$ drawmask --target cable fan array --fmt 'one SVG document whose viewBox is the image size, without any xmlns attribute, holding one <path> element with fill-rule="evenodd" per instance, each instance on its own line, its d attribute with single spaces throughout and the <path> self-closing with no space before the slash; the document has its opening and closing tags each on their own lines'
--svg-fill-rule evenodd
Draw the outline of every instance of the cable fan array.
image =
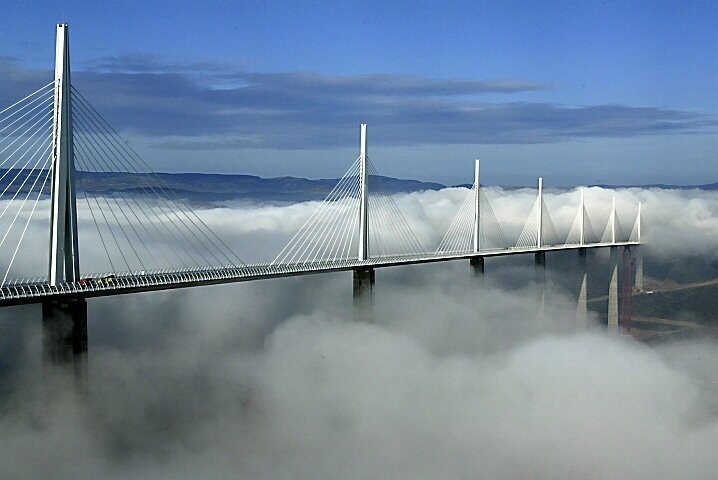
<svg viewBox="0 0 718 480">
<path fill-rule="evenodd" d="M 583 227 L 583 244 L 604 243 L 611 243 L 614 234 L 613 225 L 615 214 L 615 241 L 640 241 L 640 215 L 637 216 L 631 233 L 627 237 L 614 209 L 611 213 L 601 236 L 596 235 L 585 206 L 582 202 L 572 223 L 565 235 L 558 232 L 544 200 L 537 197 L 515 243 L 510 243 L 504 234 L 484 189 L 479 189 L 479 227 L 478 252 L 513 249 L 533 249 L 538 247 L 538 229 L 539 201 L 541 201 L 541 246 L 573 246 L 581 244 L 581 231 Z M 476 186 L 474 184 L 466 195 L 458 211 L 434 254 L 468 253 L 474 251 Z"/>
<path fill-rule="evenodd" d="M 467 194 L 458 211 L 436 250 L 436 254 L 469 252 L 474 250 L 475 208 L 477 186 L 474 184 Z M 506 248 L 507 241 L 492 208 L 488 197 L 483 189 L 479 188 L 479 228 L 478 251 L 488 251 Z"/>
<path fill-rule="evenodd" d="M 608 243 L 612 242 L 613 238 L 625 238 L 625 231 L 614 208 L 611 213 L 607 222 L 606 226 L 600 239 L 600 243 Z"/>
<path fill-rule="evenodd" d="M 76 183 L 79 239 L 83 253 L 80 257 L 82 272 L 152 272 L 162 270 L 186 270 L 244 265 L 243 261 L 209 228 L 199 215 L 175 194 L 73 86 L 72 93 L 73 143 Z M 37 230 L 36 238 L 47 238 L 50 206 L 48 199 L 51 189 L 54 100 L 54 81 L 29 95 L 0 112 L 0 262 L 1 285 L 47 281 L 45 276 L 19 280 L 9 277 L 27 277 L 47 270 L 48 255 L 38 255 L 37 241 L 25 241 L 28 230 Z M 40 251 L 48 251 L 45 239 Z M 101 251 L 94 245 L 101 245 Z"/>
<path fill-rule="evenodd" d="M 20 257 L 36 259 L 31 249 L 23 250 L 22 246 L 33 217 L 43 196 L 49 193 L 51 168 L 54 92 L 53 81 L 10 106 L 0 111 L 0 189 L 0 236 L 0 258 L 4 260 L 0 266 L 1 284 L 6 284 L 16 259 Z M 32 268 L 22 271 L 26 274 Z"/>
<path fill-rule="evenodd" d="M 360 193 L 361 189 L 360 166 L 361 158 L 358 157 L 329 194 L 272 262 L 271 265 L 312 263 L 328 261 L 348 261 L 358 258 Z M 382 179 L 369 159 L 367 159 L 368 185 L 368 209 L 370 218 L 368 225 L 370 254 L 374 257 L 382 257 L 423 252 L 423 248 L 386 188 Z"/>
<path fill-rule="evenodd" d="M 112 272 L 124 270 L 135 272 L 171 268 L 195 268 L 245 265 L 243 261 L 211 230 L 195 211 L 183 202 L 157 175 L 149 166 L 118 134 L 77 89 L 72 88 L 73 98 L 74 155 L 77 174 L 78 210 L 81 203 L 94 225 Z M 93 193 L 92 185 L 100 173 L 106 190 L 99 194 Z"/>
<path fill-rule="evenodd" d="M 178 272 L 247 266 L 168 185 L 120 136 L 79 91 L 72 86 L 73 153 L 77 198 L 81 271 L 143 274 L 168 270 Z M 48 255 L 37 255 L 38 245 L 22 241 L 29 237 L 47 239 L 53 152 L 54 81 L 0 111 L 0 263 L 1 285 L 19 283 L 9 277 L 11 272 L 16 276 L 46 270 Z M 439 255 L 472 252 L 476 246 L 480 252 L 508 249 L 533 249 L 538 247 L 640 240 L 640 209 L 631 233 L 627 237 L 614 207 L 600 236 L 594 230 L 583 202 L 565 236 L 559 235 L 542 196 L 537 198 L 516 242 L 508 242 L 484 189 L 475 184 L 468 192 L 434 254 Z M 356 159 L 336 185 L 267 268 L 357 260 L 358 254 L 361 183 L 361 157 Z M 372 162 L 367 158 L 368 195 L 367 199 L 369 252 L 372 259 L 423 255 L 425 251 Z M 46 282 L 45 276 L 20 282 L 26 284 Z M 478 205 L 478 238 L 474 239 L 476 226 L 476 201 Z M 39 230 L 37 235 L 26 235 L 33 229 Z"/>
<path fill-rule="evenodd" d="M 538 233 L 538 224 L 536 220 L 538 217 L 540 207 L 541 219 L 541 226 L 542 226 L 540 246 L 551 245 L 557 245 L 565 242 L 560 242 L 559 237 L 546 205 L 542 197 L 537 197 L 535 202 L 516 243 L 514 248 L 528 248 L 537 247 L 539 242 Z"/>
<path fill-rule="evenodd" d="M 641 217 L 640 214 L 640 202 L 639 205 L 639 211 L 637 215 L 630 234 L 626 235 L 626 231 L 621 222 L 615 209 L 615 203 L 609 216 L 602 234 L 599 236 L 594 229 L 588 213 L 582 200 L 578 211 L 563 243 L 566 245 L 581 245 L 581 224 L 583 220 L 583 244 L 602 243 L 611 243 L 615 235 L 616 241 L 640 241 L 639 235 Z M 614 230 L 614 218 L 615 220 L 615 233 Z"/>
<path fill-rule="evenodd" d="M 425 251 L 404 216 L 399 209 L 394 198 L 388 191 L 384 182 L 371 161 L 367 158 L 368 182 L 368 207 L 370 212 L 369 233 L 369 253 L 375 257 L 383 257 L 407 254 L 417 254 Z"/>
<path fill-rule="evenodd" d="M 596 236 L 589 217 L 584 205 L 582 203 L 577 213 L 566 237 L 565 244 L 568 245 L 579 245 L 581 242 L 581 223 L 583 219 L 583 243 L 595 243 L 601 240 Z"/>
<path fill-rule="evenodd" d="M 271 263 L 272 265 L 287 264 L 312 263 L 326 259 L 345 260 L 356 257 L 352 252 L 356 251 L 358 239 L 354 233 L 357 229 L 359 220 L 358 209 L 358 202 L 360 191 L 360 158 L 358 158 L 341 178 L 337 184 Z"/>
</svg>

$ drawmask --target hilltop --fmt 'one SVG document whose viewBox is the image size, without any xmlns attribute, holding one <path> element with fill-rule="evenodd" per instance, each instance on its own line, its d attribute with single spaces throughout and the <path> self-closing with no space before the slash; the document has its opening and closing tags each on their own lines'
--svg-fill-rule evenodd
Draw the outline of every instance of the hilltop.
<svg viewBox="0 0 718 480">
<path fill-rule="evenodd" d="M 194 203 L 239 200 L 247 200 L 263 202 L 294 202 L 324 199 L 340 179 L 335 178 L 321 179 L 310 179 L 286 176 L 282 177 L 265 178 L 253 175 L 232 174 L 180 173 L 155 173 L 155 177 L 164 188 L 170 189 L 178 196 Z M 146 176 L 133 173 L 101 172 L 78 171 L 76 174 L 78 190 L 91 194 L 134 193 L 142 193 L 148 186 Z M 369 186 L 380 178 L 385 190 L 391 194 L 443 189 L 448 186 L 435 182 L 426 182 L 410 179 L 400 179 L 386 176 L 376 177 L 371 176 Z M 33 182 L 36 172 L 0 169 L 0 187 L 4 192 L 4 197 L 12 196 L 23 183 L 20 191 L 25 192 Z M 629 188 L 634 187 L 645 188 L 718 190 L 718 183 L 683 186 L 662 184 L 648 185 L 598 185 L 605 188 Z M 502 186 L 507 189 L 524 188 L 521 186 Z M 471 188 L 468 183 L 454 186 Z M 22 182 L 28 176 L 28 182 Z"/>
</svg>

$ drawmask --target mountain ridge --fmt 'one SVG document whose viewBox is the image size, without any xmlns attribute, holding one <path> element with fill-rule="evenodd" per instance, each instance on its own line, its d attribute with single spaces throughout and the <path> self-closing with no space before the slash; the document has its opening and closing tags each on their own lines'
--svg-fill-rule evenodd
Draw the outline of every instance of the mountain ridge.
<svg viewBox="0 0 718 480">
<path fill-rule="evenodd" d="M 274 202 L 294 202 L 324 199 L 340 180 L 333 178 L 312 179 L 288 176 L 264 178 L 256 175 L 238 174 L 194 173 L 170 173 L 162 172 L 152 174 L 162 188 L 170 190 L 176 195 L 194 202 L 206 202 L 240 200 Z M 93 195 L 120 193 L 144 193 L 152 187 L 144 175 L 133 173 L 76 171 L 77 189 Z M 402 179 L 384 176 L 376 177 L 370 176 L 370 190 L 375 190 L 371 185 L 379 181 L 384 190 L 391 194 L 444 189 L 446 185 L 436 182 L 428 182 L 411 179 Z M 24 184 L 20 191 L 25 193 L 33 181 L 22 182 L 26 179 L 31 180 L 39 173 L 28 170 L 10 170 L 0 169 L 0 187 L 4 192 L 4 197 L 15 195 L 18 189 L 12 186 Z M 606 184 L 594 185 L 604 188 L 649 188 L 718 191 L 718 182 L 701 185 L 678 185 L 660 184 L 638 185 L 612 185 Z M 526 186 L 500 186 L 506 189 L 526 188 Z M 471 184 L 458 184 L 451 187 L 471 187 Z M 553 190 L 567 190 L 574 187 L 560 187 Z"/>
</svg>

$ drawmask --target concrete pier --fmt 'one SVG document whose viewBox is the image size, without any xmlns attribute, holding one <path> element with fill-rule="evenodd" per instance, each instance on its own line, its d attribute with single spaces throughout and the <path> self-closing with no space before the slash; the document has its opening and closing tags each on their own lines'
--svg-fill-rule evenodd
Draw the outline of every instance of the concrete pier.
<svg viewBox="0 0 718 480">
<path fill-rule="evenodd" d="M 535 278 L 539 291 L 539 310 L 537 319 L 542 322 L 545 318 L 545 297 L 546 277 L 545 264 L 546 266 L 545 252 L 537 252 L 534 259 L 535 271 Z"/>
<path fill-rule="evenodd" d="M 633 256 L 633 251 L 629 245 L 623 248 L 623 264 L 620 277 L 620 301 L 619 314 L 620 312 L 619 324 L 622 329 L 621 332 L 626 335 L 630 335 L 632 311 L 633 279 L 633 271 L 635 266 L 635 262 Z"/>
<path fill-rule="evenodd" d="M 42 304 L 43 362 L 46 366 L 73 369 L 76 380 L 84 381 L 87 371 L 88 338 L 87 333 L 87 304 L 85 298 L 76 298 L 59 301 L 46 302 Z"/>
<path fill-rule="evenodd" d="M 618 335 L 618 256 L 616 247 L 611 247 L 610 260 L 612 271 L 609 286 L 608 299 L 607 331 L 609 335 Z"/>
<path fill-rule="evenodd" d="M 579 290 L 576 315 L 577 330 L 582 331 L 588 329 L 588 310 L 587 306 L 588 286 L 587 249 L 578 249 L 578 272 Z"/>
<path fill-rule="evenodd" d="M 542 276 L 545 277 L 545 262 L 546 264 L 545 256 L 545 252 L 536 252 L 534 261 L 535 266 L 538 276 Z"/>
<path fill-rule="evenodd" d="M 644 292 L 643 275 L 643 256 L 640 247 L 636 246 L 635 249 L 635 258 L 636 266 L 634 284 L 635 290 L 638 292 Z"/>
<path fill-rule="evenodd" d="M 471 257 L 470 260 L 470 265 L 472 272 L 475 276 L 479 277 L 483 276 L 484 272 L 484 257 Z"/>
<path fill-rule="evenodd" d="M 372 268 L 358 268 L 353 270 L 353 317 L 354 321 L 372 323 L 373 319 L 373 289 L 375 282 L 375 270 Z"/>
</svg>

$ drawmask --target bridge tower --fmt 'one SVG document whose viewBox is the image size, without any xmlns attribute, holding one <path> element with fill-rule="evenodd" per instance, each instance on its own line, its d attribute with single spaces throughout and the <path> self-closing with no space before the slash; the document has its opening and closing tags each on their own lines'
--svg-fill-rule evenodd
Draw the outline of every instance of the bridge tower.
<svg viewBox="0 0 718 480">
<path fill-rule="evenodd" d="M 369 256 L 368 225 L 368 180 L 367 157 L 367 124 L 362 123 L 360 126 L 360 190 L 359 232 L 358 253 L 358 260 L 363 261 L 367 260 Z"/>
<path fill-rule="evenodd" d="M 618 250 L 617 252 L 618 247 L 612 246 L 610 248 L 610 260 L 611 274 L 609 286 L 608 297 L 607 331 L 611 335 L 616 335 L 619 333 L 618 328 Z"/>
<path fill-rule="evenodd" d="M 643 284 L 643 257 L 640 246 L 636 246 L 635 250 L 636 252 L 636 261 L 635 284 L 635 290 L 642 293 L 644 289 Z M 637 233 L 636 240 L 640 245 L 641 239 L 642 217 L 642 204 L 639 200 L 638 207 L 638 211 L 636 223 L 636 231 Z"/>
<path fill-rule="evenodd" d="M 578 268 L 579 290 L 576 315 L 577 330 L 582 331 L 588 329 L 588 308 L 587 304 L 588 292 L 588 254 L 587 249 L 583 248 L 578 250 Z"/>
<path fill-rule="evenodd" d="M 537 224 L 536 226 L 537 230 L 537 241 L 536 246 L 539 250 L 542 246 L 543 211 L 542 188 L 543 184 L 542 177 L 538 177 L 538 200 L 537 216 L 536 220 Z M 545 271 L 545 252 L 537 252 L 535 255 L 535 265 L 538 271 L 543 272 Z M 542 272 L 540 276 L 545 275 Z"/>
<path fill-rule="evenodd" d="M 616 198 L 617 197 L 613 196 L 612 201 L 611 224 L 611 243 L 614 244 L 616 243 L 616 227 L 617 223 L 616 210 Z"/>
<path fill-rule="evenodd" d="M 588 291 L 588 269 L 587 248 L 578 248 L 578 263 L 579 291 L 577 307 L 577 326 L 578 330 L 584 330 L 588 328 L 588 309 L 587 305 Z M 580 196 L 579 221 L 579 246 L 585 245 L 585 213 L 584 190 L 580 189 Z"/>
<path fill-rule="evenodd" d="M 54 121 L 52 144 L 53 151 L 52 170 L 50 243 L 49 262 L 49 284 L 54 287 L 64 282 L 75 282 L 80 279 L 73 144 L 69 43 L 68 24 L 57 24 L 56 47 Z M 87 342 L 87 307 L 85 298 L 69 298 L 64 300 L 44 302 L 42 306 L 43 318 L 43 354 L 46 361 L 55 364 L 74 364 L 76 368 L 82 368 L 86 362 Z"/>
<path fill-rule="evenodd" d="M 57 33 L 55 76 L 55 91 L 53 141 L 51 232 L 49 282 L 52 287 L 63 282 L 79 281 L 79 264 L 75 186 L 74 181 L 75 172 L 74 168 L 70 69 L 68 24 L 57 24 Z"/>
<path fill-rule="evenodd" d="M 360 191 L 358 260 L 365 261 L 369 259 L 369 241 L 368 194 L 367 135 L 367 124 L 363 123 L 360 126 Z M 372 322 L 373 312 L 373 288 L 375 281 L 375 272 L 373 267 L 358 267 L 353 270 L 353 317 L 355 321 Z"/>
<path fill-rule="evenodd" d="M 539 299 L 540 303 L 539 308 L 539 319 L 544 320 L 545 300 L 546 278 L 546 258 L 544 250 L 535 253 L 534 257 L 535 273 L 536 281 L 539 286 Z M 543 241 L 542 237 L 543 221 L 543 201 L 542 196 L 543 184 L 542 177 L 538 177 L 538 189 L 537 227 L 537 242 L 536 247 L 540 249 Z"/>
<path fill-rule="evenodd" d="M 632 306 L 633 280 L 633 268 L 635 264 L 630 245 L 623 247 L 623 259 L 621 285 L 620 289 L 621 293 L 620 318 L 621 334 L 630 335 L 631 326 Z"/>
<path fill-rule="evenodd" d="M 615 245 L 616 241 L 616 227 L 617 223 L 616 212 L 616 199 L 614 195 L 612 202 L 612 209 L 609 219 L 611 230 L 610 264 L 612 270 L 610 279 L 608 297 L 607 331 L 611 335 L 616 335 L 619 333 L 618 314 L 618 272 L 619 268 L 618 249 Z"/>
<path fill-rule="evenodd" d="M 480 249 L 480 168 L 480 160 L 476 158 L 475 163 L 474 199 L 474 216 L 473 239 L 473 253 L 478 254 Z M 470 265 L 474 274 L 478 276 L 482 275 L 484 272 L 484 257 L 475 256 L 470 258 Z"/>
</svg>

